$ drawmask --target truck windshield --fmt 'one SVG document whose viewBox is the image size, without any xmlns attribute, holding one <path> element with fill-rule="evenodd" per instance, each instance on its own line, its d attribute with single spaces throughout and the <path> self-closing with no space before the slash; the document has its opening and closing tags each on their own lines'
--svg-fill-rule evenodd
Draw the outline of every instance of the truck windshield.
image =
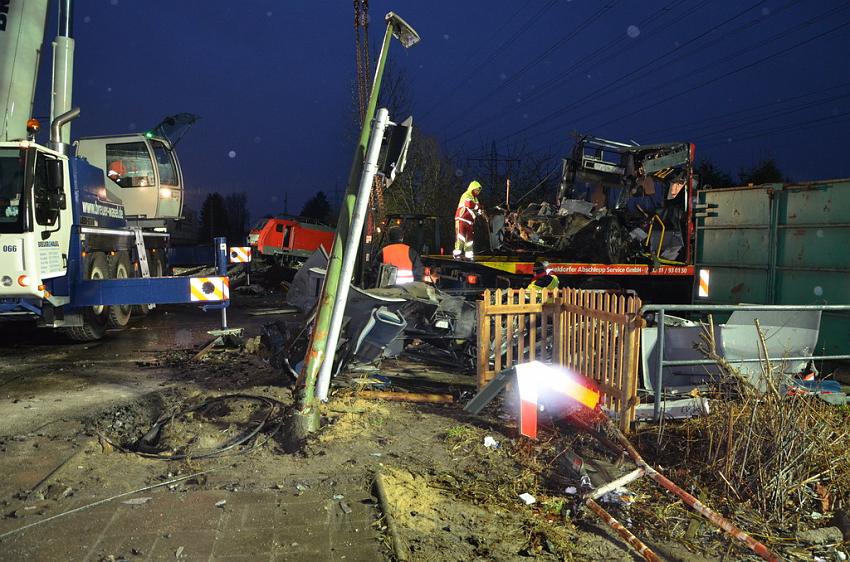
<svg viewBox="0 0 850 562">
<path fill-rule="evenodd" d="M 3 148 L 0 151 L 0 232 L 23 232 L 22 226 L 23 222 L 23 190 L 25 175 L 25 153 L 19 149 Z"/>
<path fill-rule="evenodd" d="M 126 143 L 106 144 L 107 175 L 112 181 L 125 188 L 146 187 L 155 185 L 155 178 L 153 164 L 147 145 L 143 142 L 130 142 Z"/>
</svg>

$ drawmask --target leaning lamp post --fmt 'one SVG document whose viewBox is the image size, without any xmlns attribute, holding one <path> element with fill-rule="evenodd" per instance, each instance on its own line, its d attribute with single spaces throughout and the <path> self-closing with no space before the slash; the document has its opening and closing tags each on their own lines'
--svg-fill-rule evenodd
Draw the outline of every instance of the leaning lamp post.
<svg viewBox="0 0 850 562">
<path fill-rule="evenodd" d="M 408 48 L 419 42 L 420 38 L 416 31 L 400 17 L 391 12 L 384 17 L 387 24 L 359 140 L 351 167 L 346 190 L 337 225 L 335 235 L 309 346 L 299 381 L 297 409 L 293 417 L 291 435 L 299 440 L 319 428 L 319 410 L 316 395 L 316 384 L 318 372 L 326 355 L 330 321 L 339 285 L 343 259 L 343 251 L 347 244 L 360 178 L 372 128 L 372 122 L 375 112 L 391 37 L 396 37 L 404 48 Z"/>
</svg>

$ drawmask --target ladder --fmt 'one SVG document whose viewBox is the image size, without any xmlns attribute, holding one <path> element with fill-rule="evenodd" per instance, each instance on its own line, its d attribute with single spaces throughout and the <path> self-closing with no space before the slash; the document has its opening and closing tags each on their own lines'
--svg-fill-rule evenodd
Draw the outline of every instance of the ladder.
<svg viewBox="0 0 850 562">
<path fill-rule="evenodd" d="M 140 227 L 132 227 L 131 229 L 134 233 L 136 253 L 137 255 L 142 278 L 150 278 L 150 270 L 147 258 L 147 254 L 144 241 L 142 230 Z"/>
<path fill-rule="evenodd" d="M 150 269 L 148 261 L 142 229 L 139 227 L 130 227 L 134 234 L 134 241 L 140 270 L 142 278 L 150 278 Z M 142 313 L 152 310 L 157 306 L 154 304 L 142 304 L 138 306 L 142 309 Z"/>
</svg>

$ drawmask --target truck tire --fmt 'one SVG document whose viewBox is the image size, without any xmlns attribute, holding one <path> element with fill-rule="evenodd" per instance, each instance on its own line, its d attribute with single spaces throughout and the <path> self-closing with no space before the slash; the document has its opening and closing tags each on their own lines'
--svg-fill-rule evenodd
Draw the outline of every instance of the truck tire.
<svg viewBox="0 0 850 562">
<path fill-rule="evenodd" d="M 127 252 L 119 252 L 109 259 L 109 279 L 126 279 L 130 277 L 130 261 Z M 108 307 L 107 324 L 109 328 L 124 328 L 129 322 L 131 315 L 132 305 L 111 305 Z"/>
<path fill-rule="evenodd" d="M 165 276 L 165 265 L 163 259 L 164 254 L 161 252 L 152 252 L 148 249 L 146 253 L 148 264 L 150 277 L 153 278 Z M 145 317 L 153 310 L 146 305 L 132 305 L 132 313 L 134 316 Z"/>
<path fill-rule="evenodd" d="M 622 263 L 625 256 L 625 243 L 622 228 L 617 220 L 613 217 L 606 217 L 601 219 L 599 227 L 603 245 L 602 258 L 609 264 L 615 264 Z"/>
<path fill-rule="evenodd" d="M 106 307 L 102 306 L 88 307 L 82 311 L 83 325 L 66 328 L 65 333 L 70 339 L 83 342 L 101 340 L 105 334 L 107 319 Z M 105 254 L 98 252 L 90 253 L 85 263 L 86 271 L 86 279 L 108 279 L 108 266 Z"/>
</svg>

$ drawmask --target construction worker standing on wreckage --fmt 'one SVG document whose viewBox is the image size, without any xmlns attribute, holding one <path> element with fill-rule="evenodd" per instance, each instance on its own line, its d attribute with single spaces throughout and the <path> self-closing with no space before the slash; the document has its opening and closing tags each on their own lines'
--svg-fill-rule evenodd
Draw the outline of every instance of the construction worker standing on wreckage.
<svg viewBox="0 0 850 562">
<path fill-rule="evenodd" d="M 471 261 L 474 257 L 473 246 L 474 221 L 479 216 L 484 216 L 483 210 L 478 200 L 478 196 L 482 188 L 481 184 L 474 180 L 469 183 L 467 190 L 462 195 L 459 200 L 455 216 L 456 239 L 452 257 L 456 259 L 464 258 Z"/>
</svg>

